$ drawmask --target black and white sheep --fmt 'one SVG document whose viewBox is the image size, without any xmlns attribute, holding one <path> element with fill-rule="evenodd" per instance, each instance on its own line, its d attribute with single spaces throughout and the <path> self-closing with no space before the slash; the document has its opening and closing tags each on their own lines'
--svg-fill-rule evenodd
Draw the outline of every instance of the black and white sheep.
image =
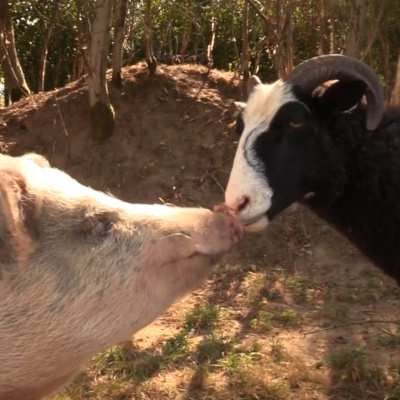
<svg viewBox="0 0 400 400">
<path fill-rule="evenodd" d="M 262 229 L 279 213 L 295 201 L 304 200 L 319 214 L 345 234 L 382 269 L 400 283 L 400 109 L 385 107 L 383 92 L 376 74 L 365 64 L 352 58 L 341 55 L 327 55 L 313 58 L 299 65 L 286 81 L 278 81 L 272 84 L 262 84 L 256 76 L 251 78 L 251 89 L 248 101 L 241 112 L 237 125 L 241 135 L 225 196 L 227 206 L 236 210 L 250 230 Z M 321 91 L 321 84 L 333 80 L 337 81 Z"/>
</svg>

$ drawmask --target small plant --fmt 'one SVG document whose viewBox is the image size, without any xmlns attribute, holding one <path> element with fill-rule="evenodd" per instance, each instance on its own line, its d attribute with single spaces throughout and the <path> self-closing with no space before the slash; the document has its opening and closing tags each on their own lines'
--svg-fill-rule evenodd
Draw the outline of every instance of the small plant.
<svg viewBox="0 0 400 400">
<path fill-rule="evenodd" d="M 164 344 L 162 350 L 163 355 L 168 361 L 173 362 L 181 361 L 187 357 L 189 349 L 189 345 L 187 337 L 187 331 L 183 331 L 174 337 L 167 340 Z"/>
<path fill-rule="evenodd" d="M 269 331 L 272 329 L 272 325 L 274 316 L 272 313 L 263 310 L 259 311 L 256 317 L 250 321 L 250 328 L 257 332 L 264 332 Z"/>
<path fill-rule="evenodd" d="M 90 378 L 87 372 L 83 372 L 78 375 L 75 378 L 66 388 L 63 392 L 57 395 L 50 400 L 67 400 L 84 399 L 89 398 L 89 393 L 92 391 Z"/>
<path fill-rule="evenodd" d="M 350 384 L 357 384 L 364 389 L 366 386 L 375 389 L 381 387 L 384 380 L 383 371 L 375 365 L 370 365 L 367 354 L 363 348 L 351 348 L 349 347 L 331 352 L 328 356 L 328 364 L 332 371 L 334 379 L 339 383 Z M 357 389 L 357 386 L 351 389 Z"/>
<path fill-rule="evenodd" d="M 310 284 L 305 278 L 297 276 L 293 275 L 295 276 L 289 276 L 286 280 L 286 286 L 292 294 L 294 299 L 297 303 L 303 303 L 307 302 L 307 291 L 309 287 Z"/>
<path fill-rule="evenodd" d="M 227 370 L 228 374 L 232 375 L 240 373 L 241 370 L 248 368 L 252 364 L 257 361 L 258 361 L 262 358 L 262 354 L 254 348 L 249 351 L 241 351 L 237 349 L 226 356 L 224 360 L 221 361 L 221 365 Z"/>
<path fill-rule="evenodd" d="M 261 301 L 259 300 L 265 299 L 269 301 L 279 301 L 282 297 L 280 293 L 275 289 L 273 287 L 274 282 L 278 279 L 278 275 L 275 273 L 267 277 L 263 274 L 257 274 L 251 281 L 250 287 L 248 293 L 248 298 L 250 303 L 257 303 Z"/>
<path fill-rule="evenodd" d="M 185 319 L 184 328 L 188 331 L 200 332 L 203 331 L 210 330 L 214 328 L 220 316 L 220 308 L 217 306 L 207 304 L 205 305 L 197 306 L 190 312 L 186 315 Z"/>
<path fill-rule="evenodd" d="M 290 393 L 290 388 L 287 382 L 282 379 L 271 379 L 266 373 L 266 368 L 261 361 L 261 354 L 257 352 L 247 352 L 245 353 L 231 353 L 226 359 L 226 369 L 229 375 L 230 381 L 230 385 L 235 394 L 235 399 L 274 400 L 288 400 Z"/>
<path fill-rule="evenodd" d="M 140 381 L 147 379 L 159 371 L 161 362 L 160 357 L 147 352 L 137 352 L 133 349 L 120 346 L 114 346 L 97 356 L 94 361 L 95 370 L 97 375 L 101 375 L 118 376 L 121 380 L 126 380 L 134 378 Z"/>
<path fill-rule="evenodd" d="M 94 363 L 97 375 L 117 375 L 125 378 L 129 378 L 134 376 L 134 365 L 135 353 L 132 349 L 121 346 L 116 345 L 108 349 L 94 358 Z"/>
<path fill-rule="evenodd" d="M 287 359 L 287 353 L 284 346 L 283 346 L 279 340 L 274 340 L 271 345 L 271 351 L 270 351 L 272 358 L 275 362 L 279 363 Z"/>
<path fill-rule="evenodd" d="M 350 309 L 348 305 L 344 303 L 336 302 L 332 301 L 325 304 L 325 306 L 322 312 L 323 316 L 331 320 L 340 321 L 344 321 L 348 319 L 350 313 Z"/>
<path fill-rule="evenodd" d="M 197 349 L 197 359 L 199 363 L 203 363 L 212 364 L 224 356 L 229 350 L 231 346 L 230 343 L 212 336 L 209 338 L 207 338 L 200 343 Z"/>
<path fill-rule="evenodd" d="M 275 320 L 286 326 L 293 326 L 297 325 L 299 316 L 297 312 L 293 309 L 288 308 L 274 315 L 274 320 Z"/>
</svg>

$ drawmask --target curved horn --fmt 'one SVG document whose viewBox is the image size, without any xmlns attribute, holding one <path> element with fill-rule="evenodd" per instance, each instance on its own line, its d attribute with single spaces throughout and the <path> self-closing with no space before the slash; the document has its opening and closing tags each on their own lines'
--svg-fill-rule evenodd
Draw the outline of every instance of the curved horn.
<svg viewBox="0 0 400 400">
<path fill-rule="evenodd" d="M 382 118 L 384 107 L 384 94 L 378 78 L 374 71 L 370 67 L 358 60 L 348 56 L 337 54 L 318 56 L 305 61 L 297 66 L 289 76 L 287 82 L 301 87 L 306 91 L 311 93 L 316 87 L 329 80 L 359 80 L 364 82 L 367 86 L 367 130 L 374 130 L 378 125 Z"/>
</svg>

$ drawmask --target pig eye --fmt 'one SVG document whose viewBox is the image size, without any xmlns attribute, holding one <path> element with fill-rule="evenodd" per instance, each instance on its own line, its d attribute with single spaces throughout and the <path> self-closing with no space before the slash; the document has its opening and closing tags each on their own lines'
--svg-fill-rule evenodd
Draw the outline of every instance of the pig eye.
<svg viewBox="0 0 400 400">
<path fill-rule="evenodd" d="M 110 233 L 114 225 L 117 220 L 117 215 L 113 212 L 87 212 L 84 216 L 83 220 L 80 225 L 80 231 L 85 234 L 93 236 L 105 236 Z"/>
</svg>

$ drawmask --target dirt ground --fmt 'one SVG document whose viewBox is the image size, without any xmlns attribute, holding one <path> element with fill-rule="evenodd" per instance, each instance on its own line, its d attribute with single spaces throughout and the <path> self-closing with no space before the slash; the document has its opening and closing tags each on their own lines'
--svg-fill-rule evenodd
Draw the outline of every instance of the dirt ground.
<svg viewBox="0 0 400 400">
<path fill-rule="evenodd" d="M 252 399 L 256 400 L 311 399 L 363 399 L 400 400 L 400 291 L 392 280 L 383 275 L 344 238 L 303 206 L 295 205 L 278 218 L 264 234 L 248 237 L 217 267 L 214 275 L 200 290 L 186 297 L 151 325 L 135 335 L 132 346 L 114 347 L 94 359 L 92 364 L 58 399 Z M 212 206 L 222 200 L 237 141 L 230 103 L 239 98 L 238 84 L 232 74 L 189 65 L 162 67 L 156 77 L 149 79 L 142 63 L 124 69 L 124 86 L 121 92 L 111 88 L 111 96 L 117 115 L 115 135 L 104 144 L 94 144 L 89 135 L 87 96 L 83 80 L 58 90 L 37 95 L 0 111 L 0 150 L 16 156 L 30 150 L 44 154 L 50 162 L 86 184 L 132 202 Z"/>
</svg>

